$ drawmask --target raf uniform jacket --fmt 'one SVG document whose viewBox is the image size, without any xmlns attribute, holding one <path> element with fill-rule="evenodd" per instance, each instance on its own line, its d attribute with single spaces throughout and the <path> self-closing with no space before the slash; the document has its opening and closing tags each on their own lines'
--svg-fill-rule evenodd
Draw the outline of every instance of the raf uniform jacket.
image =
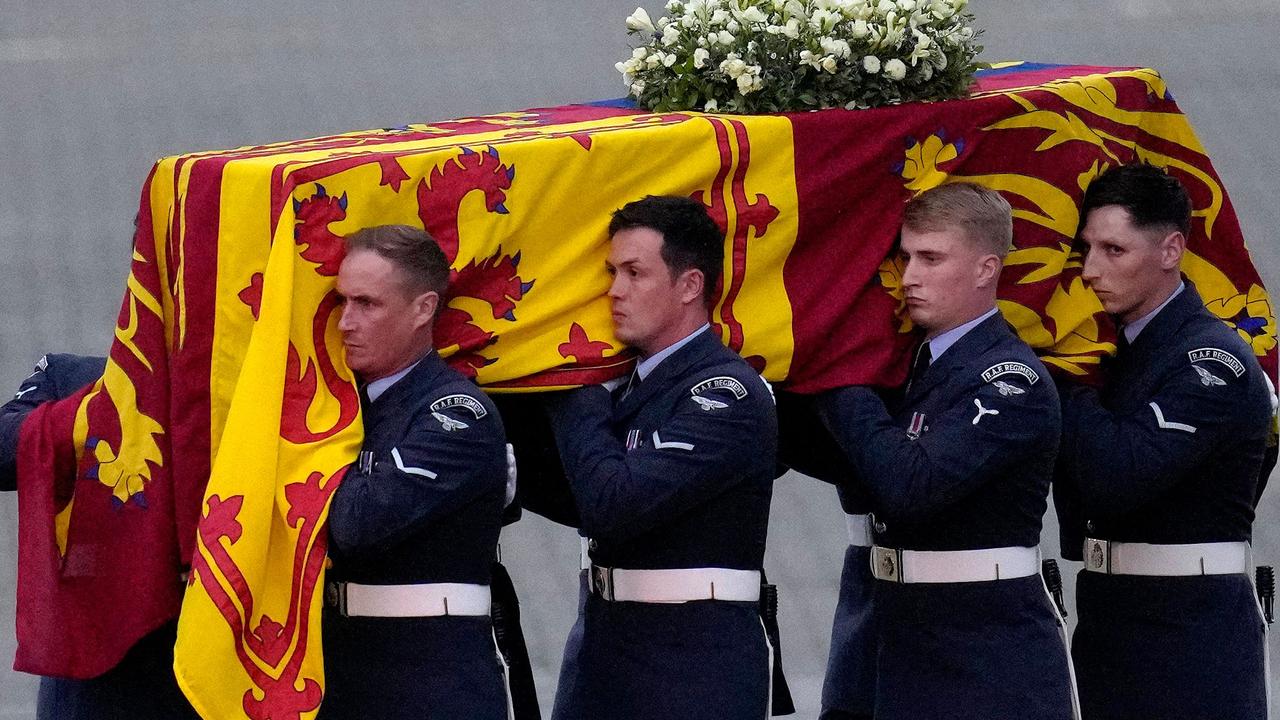
<svg viewBox="0 0 1280 720">
<path fill-rule="evenodd" d="M 351 467 L 334 496 L 330 513 L 330 552 L 333 563 L 327 580 L 373 585 L 447 583 L 489 585 L 501 526 L 507 475 L 505 441 L 501 420 L 486 396 L 432 352 L 364 409 L 365 437 L 362 452 L 371 454 L 372 468 Z M 329 603 L 324 614 L 324 650 L 328 688 L 320 713 L 326 718 L 508 718 L 508 705 L 503 666 L 495 647 L 490 617 L 458 616 L 398 618 L 343 616 Z"/>
<path fill-rule="evenodd" d="M 603 387 L 587 387 L 566 394 L 548 404 L 557 443 L 594 565 L 618 569 L 723 568 L 760 571 L 762 567 L 776 453 L 776 414 L 770 390 L 757 373 L 713 334 L 705 330 L 666 359 L 617 403 Z M 567 644 L 554 715 L 556 719 L 703 718 L 762 718 L 769 712 L 769 652 L 756 603 L 697 601 L 670 605 L 607 601 L 592 593 L 584 598 L 581 614 Z"/>
<path fill-rule="evenodd" d="M 1255 506 L 1267 468 L 1262 467 L 1270 414 L 1269 391 L 1253 353 L 1231 328 L 1207 311 L 1193 285 L 1189 282 L 1106 367 L 1101 391 L 1072 383 L 1061 383 L 1065 430 L 1054 497 L 1062 528 L 1064 557 L 1080 559 L 1084 536 L 1100 540 L 1162 544 L 1250 541 Z M 1263 628 L 1247 575 L 1172 577 L 1110 576 L 1082 570 L 1077 584 L 1078 624 L 1073 646 L 1085 718 L 1166 717 L 1260 718 L 1266 714 L 1263 678 Z"/>
<path fill-rule="evenodd" d="M 823 394 L 819 408 L 873 500 L 877 545 L 906 550 L 947 551 L 1038 545 L 1060 426 L 1059 400 L 1043 366 L 998 313 L 969 330 L 913 381 L 893 413 L 871 388 L 849 387 Z M 1073 702 L 1068 662 L 1057 618 L 1038 575 L 990 582 L 901 584 L 877 581 L 874 604 L 877 640 L 875 718 L 1071 718 Z"/>
<path fill-rule="evenodd" d="M 37 719 L 42 720 L 129 720 L 135 718 L 198 718 L 178 687 L 172 669 L 176 622 L 170 622 L 141 639 L 116 666 L 101 676 L 87 680 L 41 677 L 37 700 Z M 14 399 L 0 407 L 0 490 L 15 491 L 18 442 L 21 425 L 29 413 L 42 403 L 65 398 L 101 377 L 105 366 L 106 358 L 65 354 L 49 354 L 42 358 L 31 375 L 22 381 Z"/>
</svg>

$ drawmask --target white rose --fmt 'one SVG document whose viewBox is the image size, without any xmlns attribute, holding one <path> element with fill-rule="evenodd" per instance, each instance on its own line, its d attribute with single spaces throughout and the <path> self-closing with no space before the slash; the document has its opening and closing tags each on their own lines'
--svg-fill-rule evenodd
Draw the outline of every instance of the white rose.
<svg viewBox="0 0 1280 720">
<path fill-rule="evenodd" d="M 638 47 L 633 49 L 632 58 L 636 60 L 642 60 L 646 57 L 648 53 L 648 49 L 644 47 Z"/>
<path fill-rule="evenodd" d="M 835 74 L 838 68 L 837 62 L 835 58 L 829 55 L 822 58 L 821 65 L 822 69 L 831 74 Z"/>
<path fill-rule="evenodd" d="M 792 39 L 798 38 L 800 31 L 800 24 L 799 20 L 795 18 L 791 18 L 786 23 L 782 31 L 785 36 Z"/>
<path fill-rule="evenodd" d="M 731 33 L 736 33 L 742 28 L 736 20 L 730 20 L 726 25 L 726 29 Z"/>
<path fill-rule="evenodd" d="M 741 13 L 741 17 L 744 22 L 753 23 L 761 23 L 767 21 L 767 17 L 757 6 L 751 6 Z"/>
<path fill-rule="evenodd" d="M 736 79 L 746 71 L 747 65 L 739 56 L 733 53 L 729 53 L 724 61 L 722 61 L 718 68 L 732 79 Z"/>
<path fill-rule="evenodd" d="M 645 87 L 645 82 L 642 80 L 636 80 L 630 87 L 630 91 L 632 95 L 638 96 L 644 91 Z"/>
<path fill-rule="evenodd" d="M 637 32 L 654 33 L 656 30 L 646 10 L 641 7 L 637 7 L 635 11 L 626 20 L 626 25 L 629 30 Z"/>
<path fill-rule="evenodd" d="M 687 29 L 691 29 L 697 25 L 697 21 L 695 17 L 690 15 L 684 15 L 680 20 L 679 24 L 683 27 Z"/>
<path fill-rule="evenodd" d="M 870 74 L 875 74 L 880 72 L 881 68 L 881 62 L 879 58 L 873 55 L 867 55 L 862 60 L 862 65 L 865 71 Z"/>
<path fill-rule="evenodd" d="M 899 81 L 905 78 L 907 69 L 905 63 L 895 57 L 884 63 L 884 73 L 890 80 Z"/>
<path fill-rule="evenodd" d="M 729 18 L 729 13 L 723 9 L 717 9 L 711 16 L 710 23 L 714 25 L 723 25 Z"/>
<path fill-rule="evenodd" d="M 858 19 L 853 24 L 850 31 L 851 35 L 854 39 L 860 39 L 865 38 L 868 34 L 868 25 L 866 21 L 862 19 Z"/>
<path fill-rule="evenodd" d="M 674 24 L 665 27 L 662 36 L 661 41 L 664 46 L 671 46 L 675 44 L 679 41 L 680 34 L 679 27 Z"/>
<path fill-rule="evenodd" d="M 662 52 L 656 52 L 646 57 L 645 61 L 647 68 L 655 68 L 661 64 L 663 56 Z"/>
<path fill-rule="evenodd" d="M 728 46 L 733 44 L 736 37 L 727 31 L 722 30 L 718 34 L 718 40 L 720 44 Z"/>
<path fill-rule="evenodd" d="M 664 66 L 669 68 L 673 66 L 677 60 L 677 56 L 673 53 L 668 53 L 663 56 L 662 63 Z"/>
<path fill-rule="evenodd" d="M 716 112 L 718 109 L 718 102 L 714 99 L 708 99 L 703 107 L 706 112 Z"/>
<path fill-rule="evenodd" d="M 696 48 L 693 53 L 694 67 L 700 69 L 705 67 L 706 63 L 710 56 L 710 52 L 703 48 Z"/>
</svg>

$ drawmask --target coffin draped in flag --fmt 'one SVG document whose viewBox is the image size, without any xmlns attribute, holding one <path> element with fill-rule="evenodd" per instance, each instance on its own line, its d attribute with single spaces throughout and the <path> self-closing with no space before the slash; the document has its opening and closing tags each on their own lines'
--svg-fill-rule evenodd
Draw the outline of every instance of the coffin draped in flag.
<svg viewBox="0 0 1280 720">
<path fill-rule="evenodd" d="M 1195 212 L 1184 268 L 1214 313 L 1238 331 L 1276 376 L 1276 314 L 1246 251 L 1228 196 L 1188 123 L 1154 70 L 1012 64 L 982 72 L 973 97 L 962 101 L 771 116 L 645 113 L 618 103 L 524 111 L 169 158 L 157 163 L 143 191 L 133 265 L 106 373 L 80 396 L 45 406 L 23 425 L 17 669 L 86 678 L 109 669 L 138 638 L 181 612 L 175 667 L 180 683 L 205 718 L 312 718 L 324 696 L 318 632 L 328 501 L 361 443 L 359 400 L 341 351 L 334 283 L 345 235 L 372 224 L 425 226 L 453 264 L 451 294 L 437 321 L 437 345 L 450 362 L 492 391 L 527 391 L 593 382 L 625 372 L 630 358 L 611 330 L 604 263 L 609 212 L 646 194 L 682 194 L 702 202 L 725 231 L 727 258 L 712 321 L 716 332 L 768 378 L 805 393 L 850 383 L 893 385 L 903 380 L 912 326 L 903 309 L 900 265 L 892 255 L 904 204 L 912 195 L 947 181 L 970 180 L 999 190 L 1014 207 L 1015 246 L 1002 277 L 1000 308 L 1026 341 L 1062 370 L 1087 376 L 1114 347 L 1114 330 L 1080 277 L 1080 259 L 1072 251 L 1083 189 L 1109 166 L 1141 160 L 1168 168 L 1190 190 Z M 177 578 L 189 567 L 185 596 Z"/>
</svg>

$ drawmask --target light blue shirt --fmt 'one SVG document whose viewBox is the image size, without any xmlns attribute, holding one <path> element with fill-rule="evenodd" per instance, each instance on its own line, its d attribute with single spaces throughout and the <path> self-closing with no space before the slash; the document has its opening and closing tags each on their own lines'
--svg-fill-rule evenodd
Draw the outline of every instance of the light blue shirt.
<svg viewBox="0 0 1280 720">
<path fill-rule="evenodd" d="M 704 324 L 682 339 L 658 352 L 640 361 L 635 368 L 639 380 L 643 381 L 660 363 L 686 345 L 701 333 L 709 329 L 709 322 Z"/>
<path fill-rule="evenodd" d="M 421 357 L 419 360 L 399 371 L 391 375 L 371 382 L 366 385 L 366 392 L 370 402 L 374 401 L 389 388 L 409 373 L 415 366 L 421 362 Z"/>
<path fill-rule="evenodd" d="M 992 308 L 991 310 L 972 320 L 942 333 L 928 341 L 931 358 L 930 365 L 966 334 L 975 327 L 987 319 L 998 313 L 998 308 Z"/>
<path fill-rule="evenodd" d="M 1166 300 L 1153 310 L 1135 321 L 1124 326 L 1122 331 L 1130 345 L 1134 342 L 1136 338 L 1139 334 L 1160 311 L 1182 292 L 1185 287 L 1185 282 L 1180 281 L 1179 285 Z"/>
</svg>

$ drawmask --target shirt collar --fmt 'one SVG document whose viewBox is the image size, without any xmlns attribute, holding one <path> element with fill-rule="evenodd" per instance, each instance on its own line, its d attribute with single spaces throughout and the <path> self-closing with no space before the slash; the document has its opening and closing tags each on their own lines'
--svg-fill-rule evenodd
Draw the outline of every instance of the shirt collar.
<svg viewBox="0 0 1280 720">
<path fill-rule="evenodd" d="M 686 345 L 701 333 L 709 328 L 709 323 L 705 323 L 697 329 L 682 339 L 658 352 L 642 360 L 637 364 L 636 371 L 639 380 L 643 381 L 660 363 Z"/>
<path fill-rule="evenodd" d="M 419 360 L 399 371 L 393 374 L 368 383 L 365 388 L 368 398 L 371 403 L 377 400 L 382 394 L 416 367 L 422 361 L 421 357 Z"/>
<path fill-rule="evenodd" d="M 1159 312 L 1184 290 L 1185 286 L 1185 282 L 1181 280 L 1178 286 L 1165 301 L 1150 312 L 1131 323 L 1125 325 L 1122 330 L 1127 341 L 1132 344 L 1140 333 Z"/>
<path fill-rule="evenodd" d="M 942 333 L 928 341 L 932 362 L 936 360 L 952 346 L 971 330 L 998 312 L 998 308 L 993 308 L 972 320 Z"/>
</svg>

